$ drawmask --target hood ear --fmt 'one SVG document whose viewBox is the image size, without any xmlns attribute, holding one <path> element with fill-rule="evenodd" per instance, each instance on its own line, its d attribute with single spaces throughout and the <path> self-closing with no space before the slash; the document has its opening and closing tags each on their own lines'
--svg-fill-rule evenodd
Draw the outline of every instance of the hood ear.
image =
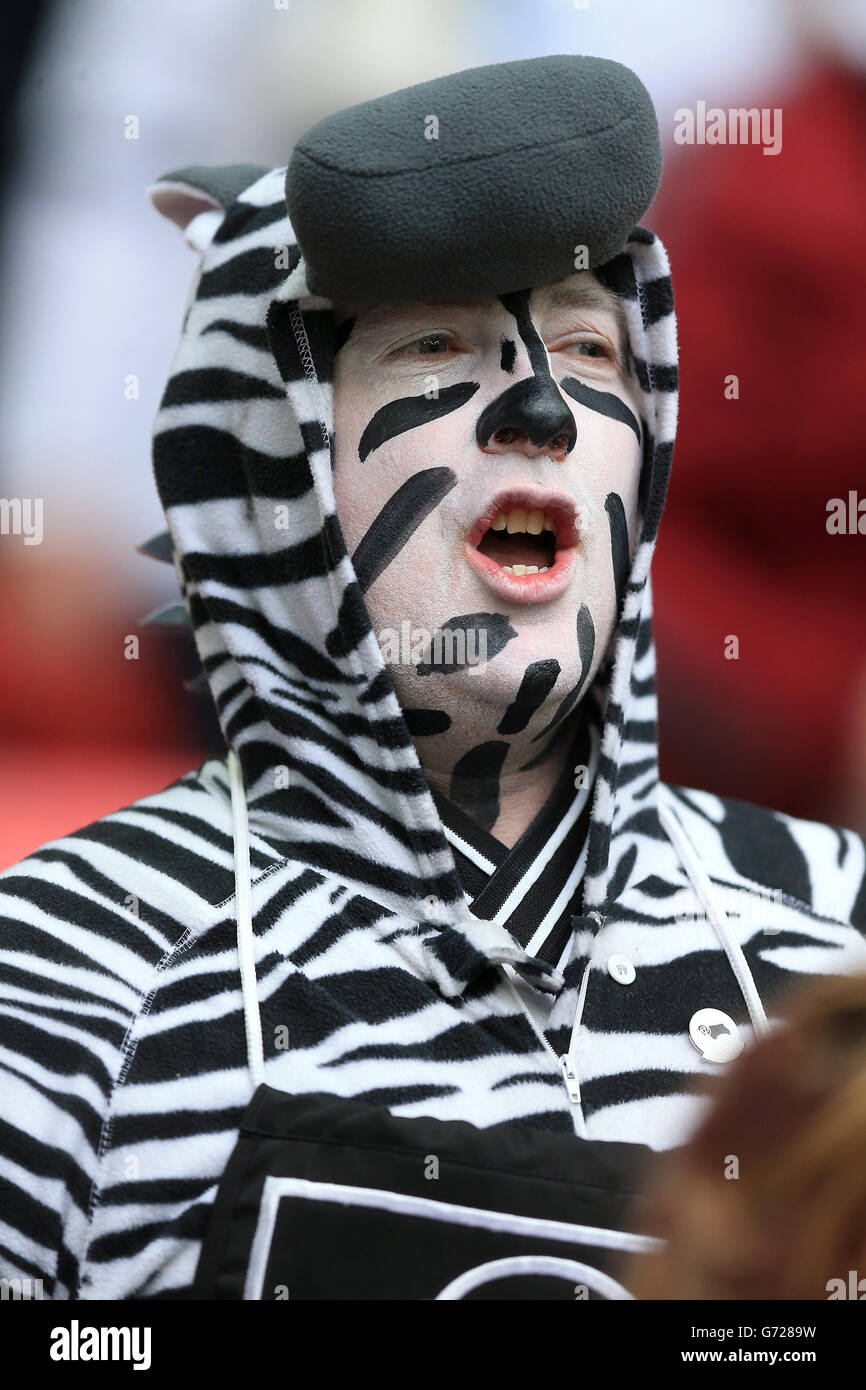
<svg viewBox="0 0 866 1390">
<path fill-rule="evenodd" d="M 190 248 L 201 253 L 210 242 L 225 213 L 225 209 L 216 198 L 190 184 L 174 180 L 162 179 L 147 188 L 147 193 L 156 210 L 184 231 L 184 240 Z"/>
<path fill-rule="evenodd" d="M 219 210 L 224 212 L 224 208 L 218 198 L 203 189 L 186 182 L 166 176 L 147 188 L 147 193 L 157 211 L 181 228 L 185 228 L 193 218 L 207 210 Z"/>
<path fill-rule="evenodd" d="M 250 187 L 267 171 L 264 167 L 250 164 L 220 166 L 191 166 L 166 173 L 146 190 L 156 210 L 184 231 L 184 240 L 192 249 L 202 252 L 210 243 L 227 210 L 244 190 Z"/>
</svg>

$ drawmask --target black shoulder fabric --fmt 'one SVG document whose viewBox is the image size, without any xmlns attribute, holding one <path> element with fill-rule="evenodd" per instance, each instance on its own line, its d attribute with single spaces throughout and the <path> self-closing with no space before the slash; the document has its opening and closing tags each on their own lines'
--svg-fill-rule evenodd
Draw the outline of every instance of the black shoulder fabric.
<svg viewBox="0 0 866 1390">
<path fill-rule="evenodd" d="M 170 171 L 160 176 L 157 182 L 177 182 L 189 184 L 210 195 L 226 210 L 240 193 L 269 171 L 267 167 L 253 164 L 233 164 L 216 166 L 196 165 Z"/>
<path fill-rule="evenodd" d="M 812 905 L 812 890 L 806 857 L 785 823 L 772 812 L 745 802 L 721 797 L 725 815 L 718 828 L 726 854 L 737 871 L 756 882 L 775 888 L 808 905 Z"/>
<path fill-rule="evenodd" d="M 297 141 L 285 177 L 287 209 L 306 263 L 309 289 L 331 299 L 368 302 L 419 297 L 435 300 L 503 294 L 558 279 L 605 262 L 618 253 L 655 194 L 661 173 L 661 153 L 655 112 L 645 87 L 629 68 L 604 58 L 567 55 L 522 60 L 472 69 L 407 88 L 327 116 Z M 575 248 L 587 247 L 585 262 Z"/>
</svg>

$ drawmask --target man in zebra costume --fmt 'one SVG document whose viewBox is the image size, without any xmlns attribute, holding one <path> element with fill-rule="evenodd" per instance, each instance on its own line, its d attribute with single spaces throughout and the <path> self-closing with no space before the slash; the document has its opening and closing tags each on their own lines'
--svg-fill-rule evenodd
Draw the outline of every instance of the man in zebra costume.
<svg viewBox="0 0 866 1390">
<path fill-rule="evenodd" d="M 188 168 L 162 177 L 150 195 L 200 257 L 176 357 L 154 429 L 154 469 L 169 529 L 148 548 L 171 560 L 229 750 L 162 791 L 44 847 L 0 878 L 0 1273 L 39 1280 L 52 1299 L 197 1298 L 627 1298 L 622 1260 L 651 1249 L 640 1194 L 660 1152 L 684 1141 L 707 1105 L 707 1085 L 770 1024 L 790 983 L 864 965 L 865 844 L 853 834 L 659 783 L 649 569 L 673 450 L 677 381 L 674 305 L 664 249 L 640 223 L 660 176 L 658 134 L 648 94 L 629 70 L 598 58 L 556 57 L 486 67 L 428 83 L 328 117 L 298 142 L 287 168 Z"/>
</svg>

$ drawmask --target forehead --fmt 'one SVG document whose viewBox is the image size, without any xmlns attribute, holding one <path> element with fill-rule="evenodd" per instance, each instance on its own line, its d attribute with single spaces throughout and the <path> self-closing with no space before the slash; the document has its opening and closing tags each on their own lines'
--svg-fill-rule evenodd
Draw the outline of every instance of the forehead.
<svg viewBox="0 0 866 1390">
<path fill-rule="evenodd" d="M 598 280 L 591 271 L 581 271 L 561 280 L 532 288 L 530 292 L 530 313 L 534 317 L 561 311 L 572 311 L 578 315 L 582 313 L 607 314 L 613 317 L 621 334 L 627 336 L 625 316 L 621 299 Z M 356 323 L 353 337 L 357 340 L 360 333 L 384 332 L 408 318 L 432 312 L 460 311 L 474 315 L 502 316 L 508 313 L 499 298 L 490 297 L 443 302 L 439 301 L 409 300 L 364 306 L 334 304 L 334 312 L 339 324 L 350 318 Z"/>
</svg>

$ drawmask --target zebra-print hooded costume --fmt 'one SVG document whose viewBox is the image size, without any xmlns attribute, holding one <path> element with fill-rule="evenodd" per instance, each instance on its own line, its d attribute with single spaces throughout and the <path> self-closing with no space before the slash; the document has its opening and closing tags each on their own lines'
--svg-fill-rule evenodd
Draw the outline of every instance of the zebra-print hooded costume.
<svg viewBox="0 0 866 1390">
<path fill-rule="evenodd" d="M 310 295 L 284 203 L 285 170 L 237 166 L 168 174 L 151 192 L 158 207 L 179 222 L 201 261 L 154 434 L 155 471 L 186 607 L 231 755 L 212 759 L 171 786 L 41 849 L 0 878 L 2 986 L 0 1026 L 0 1272 L 40 1280 L 50 1298 L 172 1297 L 190 1290 L 226 1164 L 240 1193 L 238 1124 L 263 1073 L 272 1109 L 253 1129 L 260 1144 L 273 1144 L 276 1108 L 294 1158 L 270 1184 L 269 1226 L 253 1208 L 209 1230 L 226 1248 L 243 1228 L 245 1247 L 199 1271 L 198 1293 L 255 1297 L 459 1297 L 489 1276 L 473 1274 L 494 1253 L 515 1273 L 586 1282 L 593 1296 L 624 1296 L 603 1270 L 609 1251 L 641 1248 L 639 1216 L 619 1218 L 633 1187 L 633 1162 L 683 1141 L 706 1103 L 696 1092 L 720 1064 L 702 1056 L 689 1034 L 697 1010 L 721 1009 L 748 1043 L 791 981 L 864 964 L 864 843 L 853 834 L 659 784 L 649 569 L 674 442 L 677 372 L 673 296 L 663 246 L 641 228 L 604 274 L 623 296 L 649 440 L 640 535 L 614 645 L 592 691 L 605 720 L 590 830 L 584 904 L 564 978 L 542 970 L 496 922 L 474 919 L 382 659 L 335 516 L 331 468 L 334 325 L 328 302 Z M 390 1274 L 353 1265 L 339 1235 L 376 1205 L 410 1234 L 387 1232 Z M 266 1258 L 280 1202 L 288 1202 L 302 1265 L 280 1284 Z M 522 1007 L 505 966 L 558 994 L 545 1037 Z M 424 1284 L 421 1251 L 436 1247 L 441 1264 Z M 624 956 L 636 973 L 625 985 L 608 966 Z M 540 1192 L 539 1173 L 561 1192 L 559 1207 Z M 461 1250 L 474 1218 L 482 1245 Z"/>
</svg>

